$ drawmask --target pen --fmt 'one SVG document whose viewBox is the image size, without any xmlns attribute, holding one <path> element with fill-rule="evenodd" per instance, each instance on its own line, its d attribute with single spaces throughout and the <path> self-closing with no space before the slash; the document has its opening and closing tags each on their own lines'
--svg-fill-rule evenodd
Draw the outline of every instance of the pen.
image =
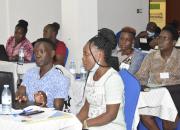
<svg viewBox="0 0 180 130">
<path fill-rule="evenodd" d="M 33 108 L 29 109 L 25 110 L 27 109 L 23 109 L 23 111 L 19 113 L 17 113 L 11 114 L 15 117 L 18 115 L 24 114 L 34 109 L 31 109 Z"/>
<path fill-rule="evenodd" d="M 19 112 L 20 116 L 22 114 L 24 114 L 31 111 L 32 109 L 33 111 L 32 107 L 31 109 L 26 109 L 28 110 L 24 109 L 23 110 L 20 114 Z"/>
<path fill-rule="evenodd" d="M 23 112 L 28 112 L 34 109 L 31 109 L 33 108 L 29 109 L 25 110 L 27 109 L 23 109 Z"/>
</svg>

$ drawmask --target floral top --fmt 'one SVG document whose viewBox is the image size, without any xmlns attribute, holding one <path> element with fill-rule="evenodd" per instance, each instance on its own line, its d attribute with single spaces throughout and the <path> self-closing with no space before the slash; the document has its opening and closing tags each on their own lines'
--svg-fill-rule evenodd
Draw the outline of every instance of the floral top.
<svg viewBox="0 0 180 130">
<path fill-rule="evenodd" d="M 180 51 L 175 48 L 174 48 L 170 56 L 166 62 L 163 58 L 162 58 L 159 50 L 153 52 L 148 54 L 145 58 L 139 70 L 136 74 L 136 76 L 140 81 L 142 85 L 146 85 L 150 86 L 150 87 L 155 85 L 156 87 L 157 85 L 160 86 L 167 85 L 180 84 Z"/>
<path fill-rule="evenodd" d="M 8 40 L 6 44 L 6 52 L 10 60 L 13 56 L 17 56 L 19 52 L 19 50 L 22 46 L 24 49 L 24 53 L 25 61 L 27 62 L 31 61 L 31 59 L 33 52 L 33 47 L 29 40 L 26 38 L 19 43 L 19 44 L 15 46 L 15 40 L 14 36 L 11 36 Z"/>
<path fill-rule="evenodd" d="M 30 101 L 34 101 L 34 94 L 38 91 L 43 91 L 46 93 L 47 97 L 47 106 L 49 107 L 53 107 L 53 103 L 55 98 L 62 98 L 66 100 L 68 96 L 68 92 L 70 83 L 69 79 L 63 75 L 54 67 L 47 72 L 44 76 L 40 78 L 39 72 L 40 74 L 40 68 L 36 67 L 34 67 L 27 71 L 24 76 L 23 79 L 22 86 L 23 84 L 26 88 L 26 91 L 29 99 Z"/>
</svg>

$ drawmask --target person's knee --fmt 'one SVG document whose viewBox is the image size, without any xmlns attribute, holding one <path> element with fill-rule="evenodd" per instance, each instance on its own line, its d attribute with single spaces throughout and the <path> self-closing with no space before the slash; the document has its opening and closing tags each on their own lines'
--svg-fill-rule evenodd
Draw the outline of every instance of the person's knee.
<svg viewBox="0 0 180 130">
<path fill-rule="evenodd" d="M 141 119 L 146 121 L 147 119 L 147 121 L 152 120 L 152 116 L 141 115 Z"/>
<path fill-rule="evenodd" d="M 175 122 L 165 121 L 163 121 L 163 129 L 166 130 L 175 130 L 177 126 Z"/>
<path fill-rule="evenodd" d="M 153 117 L 151 116 L 143 115 L 142 114 L 141 119 L 146 128 L 148 128 L 150 130 L 159 130 L 159 129 Z"/>
<path fill-rule="evenodd" d="M 151 116 L 141 115 L 141 120 L 144 122 L 149 122 L 153 119 L 152 118 Z"/>
</svg>

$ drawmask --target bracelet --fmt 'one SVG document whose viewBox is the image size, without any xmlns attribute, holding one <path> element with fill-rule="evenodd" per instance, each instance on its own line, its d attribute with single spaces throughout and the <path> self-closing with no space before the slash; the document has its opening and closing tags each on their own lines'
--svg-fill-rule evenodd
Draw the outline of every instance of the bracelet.
<svg viewBox="0 0 180 130">
<path fill-rule="evenodd" d="M 87 120 L 84 120 L 83 125 L 83 129 L 88 129 Z"/>
</svg>

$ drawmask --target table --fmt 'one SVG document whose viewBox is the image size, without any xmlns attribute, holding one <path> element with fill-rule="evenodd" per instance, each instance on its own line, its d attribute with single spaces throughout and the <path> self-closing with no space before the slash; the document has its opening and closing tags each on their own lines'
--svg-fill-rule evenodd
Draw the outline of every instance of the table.
<svg viewBox="0 0 180 130">
<path fill-rule="evenodd" d="M 140 94 L 137 106 L 134 117 L 133 128 L 133 130 L 137 130 L 137 127 L 139 123 L 140 119 L 140 115 L 149 115 L 158 117 L 162 119 L 167 120 L 174 122 L 176 117 L 178 113 L 175 105 L 169 92 L 167 88 L 163 87 L 161 88 L 153 88 L 149 91 L 147 92 L 141 91 Z"/>
<path fill-rule="evenodd" d="M 63 115 L 62 116 L 50 118 L 43 120 L 32 121 L 24 122 L 16 120 L 16 116 L 15 118 L 13 115 L 0 115 L 0 129 L 3 130 L 82 130 L 82 125 L 78 119 L 73 115 L 68 113 L 66 113 L 61 112 L 61 114 L 63 113 Z"/>
<path fill-rule="evenodd" d="M 167 88 L 158 88 L 156 89 L 152 89 L 148 92 L 141 92 L 140 95 L 138 103 L 138 110 L 140 115 L 150 115 L 158 117 L 162 119 L 171 121 L 175 121 L 177 114 L 178 113 L 174 103 L 170 94 Z"/>
<path fill-rule="evenodd" d="M 33 108 L 33 110 L 41 110 L 45 111 L 44 113 L 36 115 L 35 114 L 36 118 L 33 118 L 32 116 L 32 120 L 29 118 L 25 118 L 25 119 L 29 120 L 25 122 L 20 120 L 22 117 L 17 115 L 0 115 L 0 129 L 3 130 L 43 130 L 82 130 L 82 125 L 75 115 L 68 113 L 67 113 L 60 111 L 55 110 L 51 108 L 42 108 L 38 106 L 34 106 L 32 102 L 22 103 L 14 102 L 13 104 L 13 108 L 18 109 L 23 109 L 26 107 L 28 107 L 28 109 Z M 50 116 L 52 118 L 43 118 L 46 117 L 49 111 L 50 114 L 53 113 L 53 116 Z M 33 106 L 28 106 L 31 105 Z M 38 121 L 37 119 L 38 116 Z M 33 120 L 34 119 L 36 120 Z"/>
</svg>

